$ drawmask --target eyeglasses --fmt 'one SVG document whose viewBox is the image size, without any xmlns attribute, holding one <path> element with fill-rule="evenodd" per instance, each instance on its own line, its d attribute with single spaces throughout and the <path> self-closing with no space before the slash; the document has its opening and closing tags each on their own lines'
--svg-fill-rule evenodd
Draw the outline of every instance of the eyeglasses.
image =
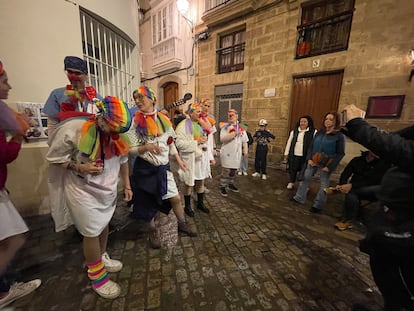
<svg viewBox="0 0 414 311">
<path fill-rule="evenodd" d="M 143 100 L 144 96 L 144 95 L 137 93 L 139 94 L 134 94 L 134 99 L 141 100 Z"/>
<path fill-rule="evenodd" d="M 80 75 L 84 74 L 85 73 L 78 71 L 74 71 L 69 69 L 65 71 L 69 74 Z"/>
</svg>

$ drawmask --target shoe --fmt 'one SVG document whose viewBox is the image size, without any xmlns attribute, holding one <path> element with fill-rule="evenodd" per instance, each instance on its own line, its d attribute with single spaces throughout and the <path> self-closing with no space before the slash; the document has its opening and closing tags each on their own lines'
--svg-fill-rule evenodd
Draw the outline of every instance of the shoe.
<svg viewBox="0 0 414 311">
<path fill-rule="evenodd" d="M 336 189 L 336 187 L 328 187 L 323 189 L 326 194 L 329 195 L 339 193 L 339 190 Z"/>
<path fill-rule="evenodd" d="M 220 194 L 225 197 L 229 195 L 228 194 L 225 187 L 221 187 L 220 190 Z"/>
<path fill-rule="evenodd" d="M 110 272 L 115 273 L 113 272 L 118 272 L 122 269 L 123 265 L 121 261 L 113 259 L 112 260 L 107 252 L 104 252 L 102 256 L 102 261 L 104 264 L 107 271 Z"/>
<path fill-rule="evenodd" d="M 253 177 L 257 177 L 260 176 L 260 173 L 256 172 L 252 174 Z"/>
<path fill-rule="evenodd" d="M 354 226 L 352 226 L 352 222 L 350 221 L 342 221 L 344 222 L 340 221 L 342 222 L 338 222 L 334 225 L 338 230 L 343 231 L 349 229 L 350 229 Z"/>
<path fill-rule="evenodd" d="M 298 201 L 293 197 L 292 197 L 288 200 L 296 204 L 302 204 L 302 203 Z"/>
<path fill-rule="evenodd" d="M 198 209 L 205 213 L 209 213 L 210 212 L 208 208 L 203 204 L 197 204 L 197 209 Z"/>
<path fill-rule="evenodd" d="M 243 174 L 244 176 L 248 176 L 248 173 L 244 171 Z"/>
<path fill-rule="evenodd" d="M 312 206 L 309 210 L 311 213 L 319 213 L 323 210 L 322 209 L 316 208 Z"/>
<path fill-rule="evenodd" d="M 235 186 L 233 185 L 235 184 L 229 184 L 228 187 L 231 191 L 235 192 L 239 192 L 239 189 Z"/>
<path fill-rule="evenodd" d="M 191 237 L 196 237 L 198 234 L 195 228 L 192 228 L 192 226 L 186 222 L 179 222 L 178 225 L 178 231 L 186 234 Z"/>
<path fill-rule="evenodd" d="M 190 217 L 194 217 L 195 214 L 194 213 L 193 209 L 186 207 L 184 209 L 185 214 Z"/>
<path fill-rule="evenodd" d="M 238 170 L 237 175 L 241 176 L 243 174 L 240 170 L 239 172 Z"/>
<path fill-rule="evenodd" d="M 148 237 L 150 245 L 153 249 L 157 249 L 161 248 L 161 243 L 159 237 L 159 236 L 156 230 L 154 230 L 148 233 Z"/>
<path fill-rule="evenodd" d="M 207 193 L 205 194 L 210 193 L 210 190 L 206 187 L 204 185 L 204 193 Z"/>
<path fill-rule="evenodd" d="M 94 288 L 92 285 L 93 290 L 100 296 L 106 299 L 113 299 L 117 298 L 120 294 L 121 293 L 121 289 L 119 285 L 116 283 L 110 280 L 109 279 L 106 283 L 98 288 Z"/>
<path fill-rule="evenodd" d="M 264 180 L 268 179 L 267 178 L 266 174 L 262 174 L 262 179 Z"/>
<path fill-rule="evenodd" d="M 0 299 L 0 309 L 1 309 L 6 306 L 20 298 L 21 298 L 31 293 L 38 288 L 41 284 L 41 280 L 39 279 L 35 279 L 27 282 L 21 282 L 15 283 L 10 287 L 8 295 Z"/>
<path fill-rule="evenodd" d="M 293 189 L 294 185 L 294 183 L 290 182 L 289 182 L 286 188 L 290 190 Z"/>
</svg>

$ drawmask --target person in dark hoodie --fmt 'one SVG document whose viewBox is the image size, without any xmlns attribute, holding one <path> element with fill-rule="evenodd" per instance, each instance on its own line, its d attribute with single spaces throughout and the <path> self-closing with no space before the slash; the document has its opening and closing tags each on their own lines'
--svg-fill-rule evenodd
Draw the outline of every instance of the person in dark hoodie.
<svg viewBox="0 0 414 311">
<path fill-rule="evenodd" d="M 349 162 L 340 175 L 339 183 L 334 189 L 345 194 L 343 209 L 341 220 L 335 224 L 336 228 L 341 231 L 351 228 L 360 211 L 361 200 L 365 200 L 371 202 L 377 201 L 377 195 L 380 188 L 381 179 L 390 166 L 389 162 L 384 159 L 379 157 L 371 151 L 362 151 L 360 156 L 355 157 Z"/>
<path fill-rule="evenodd" d="M 371 150 L 380 157 L 390 160 L 393 165 L 383 176 L 380 190 L 377 196 L 381 207 L 377 215 L 373 216 L 367 223 L 367 235 L 360 243 L 360 250 L 370 255 L 370 265 L 374 279 L 384 299 L 384 311 L 391 311 L 414 310 L 414 207 L 414 125 L 394 133 L 387 133 L 371 125 L 361 118 L 361 110 L 354 105 L 345 106 L 344 113 L 347 120 L 343 131 L 346 135 L 356 142 Z M 365 306 L 355 305 L 353 311 L 369 310 Z"/>
</svg>

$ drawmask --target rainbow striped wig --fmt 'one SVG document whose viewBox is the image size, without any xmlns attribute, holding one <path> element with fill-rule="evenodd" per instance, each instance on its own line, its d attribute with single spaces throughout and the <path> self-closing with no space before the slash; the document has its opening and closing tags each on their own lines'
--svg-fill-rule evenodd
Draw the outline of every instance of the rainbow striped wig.
<svg viewBox="0 0 414 311">
<path fill-rule="evenodd" d="M 112 132 L 119 133 L 123 133 L 127 132 L 131 125 L 131 117 L 130 112 L 126 103 L 119 99 L 111 96 L 107 96 L 102 100 L 95 102 L 99 112 L 102 116 L 111 129 Z"/>
<path fill-rule="evenodd" d="M 141 94 L 147 97 L 151 100 L 155 102 L 156 101 L 156 97 L 154 92 L 150 87 L 141 85 L 143 86 L 139 86 L 136 90 L 133 91 L 133 95 L 137 93 L 140 94 Z"/>
<path fill-rule="evenodd" d="M 195 102 L 188 105 L 188 107 L 187 112 L 186 112 L 188 115 L 195 111 L 197 109 L 201 109 L 201 107 L 199 103 L 197 102 Z"/>
</svg>

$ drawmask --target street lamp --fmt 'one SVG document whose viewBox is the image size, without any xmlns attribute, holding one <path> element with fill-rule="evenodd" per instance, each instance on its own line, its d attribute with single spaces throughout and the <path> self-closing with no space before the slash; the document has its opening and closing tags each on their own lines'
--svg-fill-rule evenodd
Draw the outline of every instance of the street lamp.
<svg viewBox="0 0 414 311">
<path fill-rule="evenodd" d="M 187 0 L 177 0 L 177 8 L 179 12 L 183 15 L 187 13 L 189 6 L 189 1 Z"/>
</svg>

